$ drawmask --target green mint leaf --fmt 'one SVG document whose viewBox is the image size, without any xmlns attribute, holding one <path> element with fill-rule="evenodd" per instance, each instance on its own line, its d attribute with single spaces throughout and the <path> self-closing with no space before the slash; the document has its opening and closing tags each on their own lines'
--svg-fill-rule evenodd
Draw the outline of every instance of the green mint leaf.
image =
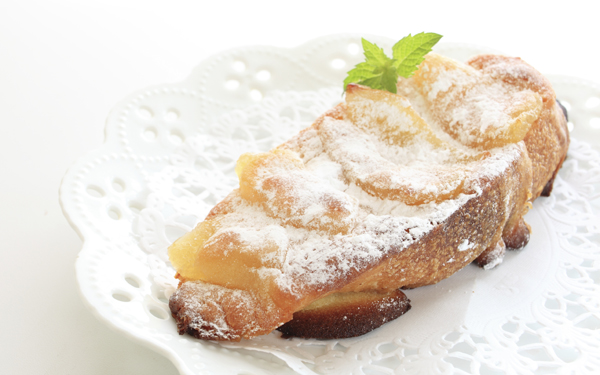
<svg viewBox="0 0 600 375">
<path fill-rule="evenodd" d="M 386 64 L 389 59 L 385 54 L 382 48 L 380 48 L 375 44 L 369 42 L 363 38 L 361 40 L 366 60 L 367 63 L 376 67 L 382 65 Z"/>
<path fill-rule="evenodd" d="M 393 93 L 397 93 L 396 84 L 399 76 L 410 77 L 424 59 L 424 57 L 441 38 L 441 35 L 433 33 L 421 33 L 414 36 L 409 35 L 401 40 L 392 47 L 393 58 L 389 58 L 382 49 L 375 44 L 368 41 L 363 38 L 361 42 L 364 51 L 365 61 L 358 64 L 349 71 L 344 83 L 344 92 L 350 82 L 368 86 L 374 89 L 386 90 Z"/>
<path fill-rule="evenodd" d="M 411 76 L 416 71 L 419 64 L 424 60 L 424 56 L 431 51 L 432 48 L 443 36 L 435 33 L 426 33 L 422 32 L 413 36 L 409 35 L 405 37 L 395 44 L 392 49 L 398 75 L 407 78 Z"/>
<path fill-rule="evenodd" d="M 395 83 L 398 78 L 394 64 L 394 60 L 385 55 L 384 51 L 375 44 L 371 43 L 363 38 L 362 43 L 365 59 L 365 61 L 358 64 L 353 69 L 348 72 L 348 75 L 344 81 L 344 92 L 349 83 L 356 83 L 374 88 L 396 92 L 396 88 Z"/>
<path fill-rule="evenodd" d="M 398 77 L 396 70 L 392 65 L 392 60 L 390 59 L 385 66 L 379 67 L 375 70 L 375 74 L 371 77 L 363 80 L 356 83 L 376 89 L 385 90 L 395 93 L 397 92 L 396 84 Z"/>
<path fill-rule="evenodd" d="M 344 81 L 344 92 L 349 83 L 358 83 L 363 81 L 373 76 L 374 67 L 366 62 L 363 62 L 356 65 L 355 68 L 349 71 L 348 75 Z"/>
</svg>

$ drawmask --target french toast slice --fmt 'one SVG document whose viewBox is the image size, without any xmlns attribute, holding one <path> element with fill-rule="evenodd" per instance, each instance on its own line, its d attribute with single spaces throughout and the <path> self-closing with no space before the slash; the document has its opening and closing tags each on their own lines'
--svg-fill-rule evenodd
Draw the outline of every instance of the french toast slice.
<svg viewBox="0 0 600 375">
<path fill-rule="evenodd" d="M 563 161 L 567 142 L 565 117 L 557 112 L 552 90 L 536 81 L 541 88 L 514 83 L 504 75 L 483 71 L 494 63 L 464 65 L 430 53 L 413 78 L 399 81 L 399 95 L 349 84 L 344 103 L 327 112 L 311 126 L 269 153 L 242 155 L 236 168 L 241 185 L 214 208 L 204 221 L 169 247 L 169 255 L 181 284 L 169 302 L 180 332 L 208 340 L 238 340 L 265 334 L 281 326 L 285 334 L 306 337 L 348 337 L 349 332 L 361 334 L 379 326 L 366 321 L 382 322 L 405 312 L 409 303 L 400 298 L 397 290 L 436 283 L 474 261 L 487 269 L 499 263 L 505 248 L 519 248 L 526 244 L 530 229 L 522 219 L 534 198 L 539 196 Z M 394 294 L 396 302 L 384 313 L 373 307 L 368 314 L 353 318 L 349 325 L 341 318 L 359 307 L 373 306 Z M 532 158 L 541 136 L 556 140 L 541 157 Z M 491 96 L 495 121 L 488 119 L 485 108 Z M 328 327 L 310 329 L 316 320 L 328 321 Z M 555 134 L 549 136 L 537 129 L 553 130 Z"/>
</svg>

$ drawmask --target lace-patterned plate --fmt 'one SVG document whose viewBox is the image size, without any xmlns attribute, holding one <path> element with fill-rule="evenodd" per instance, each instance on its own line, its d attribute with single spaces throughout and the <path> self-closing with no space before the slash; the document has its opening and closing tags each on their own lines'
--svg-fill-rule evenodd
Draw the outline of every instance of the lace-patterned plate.
<svg viewBox="0 0 600 375">
<path fill-rule="evenodd" d="M 108 117 L 104 147 L 81 158 L 64 177 L 59 195 L 65 216 L 84 241 L 76 266 L 78 282 L 85 302 L 101 320 L 171 359 L 183 374 L 351 374 L 405 374 L 600 373 L 600 193 L 600 86 L 582 80 L 566 77 L 551 77 L 559 98 L 569 110 L 572 141 L 568 158 L 557 178 L 552 196 L 538 199 L 526 219 L 533 227 L 531 242 L 523 251 L 509 253 L 501 266 L 489 272 L 470 266 L 437 285 L 406 291 L 414 306 L 410 313 L 366 335 L 348 340 L 282 340 L 277 333 L 238 343 L 220 344 L 178 335 L 166 302 L 176 285 L 165 251 L 170 242 L 191 228 L 238 183 L 232 168 L 241 152 L 266 150 L 284 141 L 342 99 L 340 86 L 346 71 L 361 58 L 358 35 L 335 35 L 314 40 L 293 50 L 267 47 L 239 48 L 216 55 L 199 65 L 184 83 L 155 86 L 135 93 L 118 104 Z M 436 51 L 463 60 L 475 53 L 494 51 L 466 45 L 440 44 Z M 393 42 L 386 38 L 368 37 L 388 49 Z"/>
</svg>

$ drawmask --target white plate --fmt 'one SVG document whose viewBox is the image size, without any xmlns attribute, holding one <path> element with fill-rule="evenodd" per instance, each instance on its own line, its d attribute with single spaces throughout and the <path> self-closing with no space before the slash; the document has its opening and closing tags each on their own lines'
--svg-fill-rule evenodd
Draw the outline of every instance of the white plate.
<svg viewBox="0 0 600 375">
<path fill-rule="evenodd" d="M 573 140 L 568 159 L 556 181 L 552 197 L 539 199 L 527 218 L 534 230 L 530 244 L 521 252 L 508 254 L 502 266 L 491 272 L 469 267 L 439 284 L 406 292 L 412 300 L 413 311 L 366 336 L 344 340 L 282 340 L 276 333 L 237 344 L 217 344 L 178 335 L 166 302 L 176 284 L 166 256 L 166 245 L 205 216 L 207 210 L 237 184 L 232 167 L 240 152 L 270 149 L 294 133 L 341 98 L 341 85 L 346 71 L 361 59 L 359 35 L 335 35 L 314 40 L 297 48 L 250 47 L 231 50 L 204 61 L 183 83 L 155 86 L 135 93 L 116 105 L 106 124 L 106 141 L 102 148 L 82 157 L 64 176 L 59 197 L 66 217 L 85 242 L 76 264 L 77 278 L 84 301 L 101 320 L 171 359 L 183 374 L 262 374 L 305 373 L 504 373 L 573 371 L 577 373 L 600 370 L 597 349 L 600 345 L 600 222 L 597 214 L 600 179 L 600 155 L 586 144 Z M 600 88 L 595 84 L 568 77 L 550 77 L 559 96 L 569 109 L 573 138 L 593 143 L 597 151 L 600 147 Z M 435 50 L 461 60 L 486 49 L 466 45 L 440 44 Z M 389 49 L 392 41 L 383 37 L 366 37 Z"/>
</svg>

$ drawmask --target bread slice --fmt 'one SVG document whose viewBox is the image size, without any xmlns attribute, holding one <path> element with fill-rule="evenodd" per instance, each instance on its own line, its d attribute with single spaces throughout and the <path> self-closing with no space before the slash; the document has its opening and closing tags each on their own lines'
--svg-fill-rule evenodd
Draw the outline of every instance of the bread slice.
<svg viewBox="0 0 600 375">
<path fill-rule="evenodd" d="M 475 260 L 487 269 L 500 263 L 505 248 L 520 248 L 528 242 L 529 228 L 522 217 L 562 163 L 568 142 L 565 122 L 547 82 L 510 59 L 481 58 L 469 66 L 430 53 L 413 78 L 399 82 L 399 95 L 349 84 L 345 102 L 325 114 L 312 125 L 286 143 L 267 153 L 242 155 L 236 168 L 241 185 L 211 211 L 205 220 L 171 246 L 168 253 L 182 283 L 169 302 L 180 332 L 208 340 L 238 340 L 265 334 L 281 326 L 286 335 L 333 338 L 365 333 L 393 316 L 400 316 L 408 307 L 396 290 L 437 283 Z M 387 297 L 397 302 L 384 312 L 377 308 Z M 541 141 L 548 143 L 551 151 L 538 147 Z M 348 325 L 342 316 L 355 316 Z M 327 321 L 327 325 L 315 326 L 315 321 Z M 502 75 L 498 64 L 510 72 Z M 532 158 L 531 152 L 544 153 Z M 360 309 L 368 314 L 353 314 Z"/>
</svg>

